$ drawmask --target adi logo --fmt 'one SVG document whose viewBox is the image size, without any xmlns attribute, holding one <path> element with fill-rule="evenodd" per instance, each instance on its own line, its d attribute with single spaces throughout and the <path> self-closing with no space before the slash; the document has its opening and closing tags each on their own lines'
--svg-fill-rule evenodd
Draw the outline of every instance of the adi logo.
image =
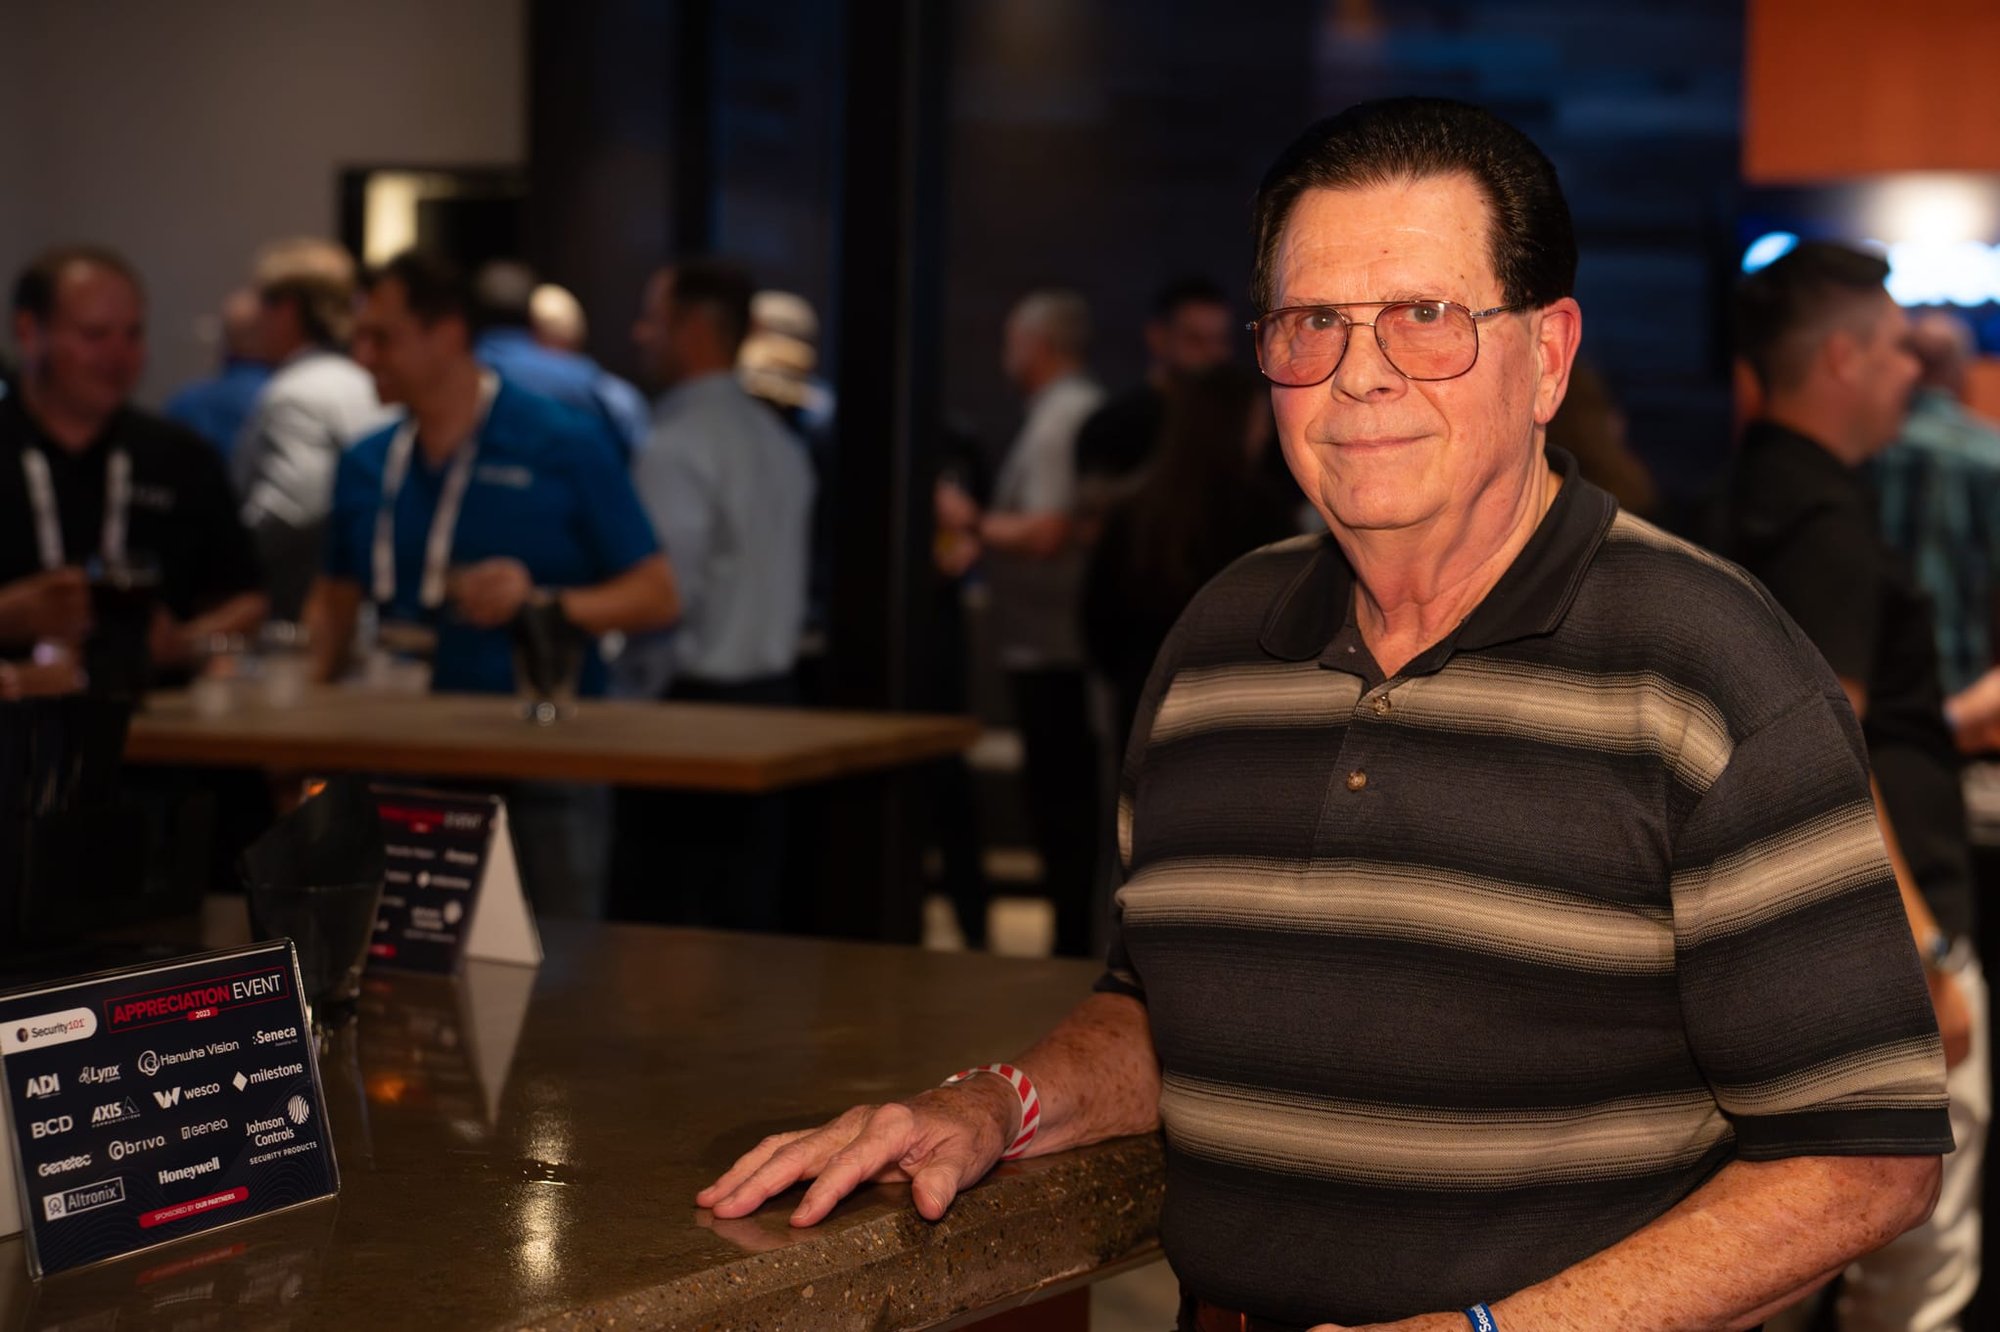
<svg viewBox="0 0 2000 1332">
<path fill-rule="evenodd" d="M 60 1084 L 59 1075 L 53 1073 L 39 1076 L 32 1076 L 27 1079 L 25 1096 L 31 1098 L 54 1096 L 60 1093 Z"/>
</svg>

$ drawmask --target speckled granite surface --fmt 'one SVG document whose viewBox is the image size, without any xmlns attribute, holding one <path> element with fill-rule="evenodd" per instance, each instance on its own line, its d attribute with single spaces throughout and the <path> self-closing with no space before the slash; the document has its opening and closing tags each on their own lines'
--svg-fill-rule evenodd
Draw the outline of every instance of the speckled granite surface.
<svg viewBox="0 0 2000 1332">
<path fill-rule="evenodd" d="M 903 1186 L 869 1186 L 813 1230 L 792 1230 L 785 1197 L 753 1217 L 720 1222 L 692 1205 L 692 1194 L 761 1136 L 928 1084 L 958 1067 L 1014 1054 L 1087 991 L 1092 963 L 1019 961 L 882 946 L 621 927 L 558 925 L 547 930 L 550 959 L 538 974 L 478 964 L 461 980 L 372 980 L 360 1020 L 321 1055 L 343 1181 L 340 1199 L 38 1285 L 27 1282 L 18 1239 L 0 1243 L 0 1331 L 86 1326 L 535 1328 L 894 1329 L 933 1326 L 1151 1251 L 1163 1185 L 1157 1141 L 1137 1138 L 1000 1168 L 933 1225 L 915 1215 Z"/>
</svg>

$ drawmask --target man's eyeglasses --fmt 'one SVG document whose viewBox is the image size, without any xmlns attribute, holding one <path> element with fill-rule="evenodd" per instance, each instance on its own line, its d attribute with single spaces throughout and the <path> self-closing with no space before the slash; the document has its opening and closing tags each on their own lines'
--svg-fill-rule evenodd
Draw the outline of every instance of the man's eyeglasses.
<svg viewBox="0 0 2000 1332">
<path fill-rule="evenodd" d="M 1391 367 L 1413 381 L 1443 381 L 1462 376 L 1473 368 L 1479 352 L 1478 322 L 1492 316 L 1524 310 L 1525 305 L 1506 305 L 1478 311 L 1448 300 L 1421 300 L 1286 307 L 1270 311 L 1246 327 L 1253 333 L 1260 370 L 1271 383 L 1287 387 L 1311 387 L 1328 381 L 1342 363 L 1352 327 L 1373 328 L 1378 346 Z M 1370 308 L 1376 311 L 1373 321 L 1354 321 L 1345 311 Z"/>
</svg>

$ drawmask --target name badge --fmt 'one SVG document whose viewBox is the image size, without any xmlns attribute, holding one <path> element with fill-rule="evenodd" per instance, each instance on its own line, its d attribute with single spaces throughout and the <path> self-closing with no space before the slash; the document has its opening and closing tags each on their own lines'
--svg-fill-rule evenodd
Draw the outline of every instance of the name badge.
<svg viewBox="0 0 2000 1332">
<path fill-rule="evenodd" d="M 339 1184 L 314 1046 L 291 941 L 279 941 L 155 966 L 130 969 L 0 996 L 0 1071 L 17 1199 L 31 1271 L 36 1278 L 110 1259 L 333 1195 Z"/>
<path fill-rule="evenodd" d="M 525 466 L 502 464 L 482 464 L 476 469 L 475 480 L 482 484 L 521 490 L 531 489 L 534 479 L 533 472 Z"/>
<path fill-rule="evenodd" d="M 544 956 L 533 916 L 523 893 L 503 799 L 489 795 L 462 795 L 380 785 L 374 788 L 386 845 L 385 883 L 369 953 L 371 967 L 456 975 L 467 957 L 537 967 Z"/>
</svg>

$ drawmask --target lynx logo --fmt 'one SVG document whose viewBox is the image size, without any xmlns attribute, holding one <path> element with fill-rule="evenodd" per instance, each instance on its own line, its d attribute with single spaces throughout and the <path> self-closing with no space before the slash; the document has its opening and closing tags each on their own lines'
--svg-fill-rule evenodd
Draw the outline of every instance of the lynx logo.
<svg viewBox="0 0 2000 1332">
<path fill-rule="evenodd" d="M 84 1212 L 123 1202 L 126 1198 L 122 1177 L 117 1177 L 44 1197 L 44 1217 L 51 1222 Z"/>
<path fill-rule="evenodd" d="M 121 1064 L 110 1064 L 112 1065 L 86 1067 L 80 1072 L 78 1080 L 85 1085 L 101 1085 L 121 1081 Z"/>
<path fill-rule="evenodd" d="M 74 1118 L 64 1115 L 41 1121 L 30 1122 L 31 1138 L 37 1140 L 47 1138 L 69 1131 L 74 1128 Z"/>
<path fill-rule="evenodd" d="M 53 1074 L 32 1076 L 27 1079 L 25 1096 L 30 1099 L 58 1095 L 60 1091 L 59 1075 Z"/>
<path fill-rule="evenodd" d="M 181 1097 L 181 1088 L 175 1087 L 167 1090 L 156 1090 L 152 1093 L 155 1100 L 162 1109 L 172 1108 L 178 1105 Z"/>
<path fill-rule="evenodd" d="M 94 1108 L 91 1118 L 92 1128 L 133 1121 L 139 1117 L 139 1110 L 129 1096 L 118 1102 L 107 1103 Z"/>
</svg>

